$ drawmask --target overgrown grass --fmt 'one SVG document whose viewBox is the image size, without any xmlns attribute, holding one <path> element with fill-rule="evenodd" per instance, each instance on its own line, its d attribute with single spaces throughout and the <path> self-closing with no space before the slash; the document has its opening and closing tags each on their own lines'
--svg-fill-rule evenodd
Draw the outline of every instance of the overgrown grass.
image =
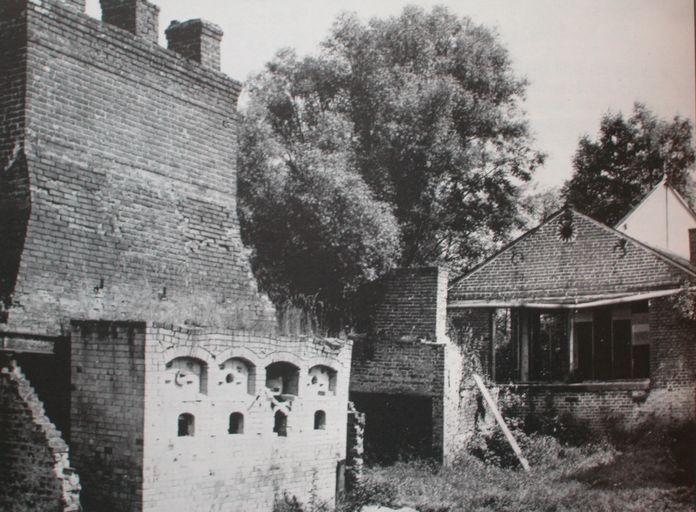
<svg viewBox="0 0 696 512">
<path fill-rule="evenodd" d="M 546 512 L 583 511 L 607 512 L 684 511 L 694 510 L 693 480 L 694 476 L 694 425 L 666 432 L 647 429 L 617 437 L 611 435 L 592 444 L 577 446 L 562 443 L 549 435 L 529 435 L 522 442 L 533 471 L 527 474 L 505 457 L 491 457 L 485 460 L 470 453 L 464 454 L 456 464 L 442 468 L 427 462 L 401 462 L 389 467 L 374 467 L 367 470 L 367 488 L 376 488 L 392 505 L 411 506 L 422 512 L 469 511 L 487 512 L 500 511 L 542 511 Z"/>
</svg>

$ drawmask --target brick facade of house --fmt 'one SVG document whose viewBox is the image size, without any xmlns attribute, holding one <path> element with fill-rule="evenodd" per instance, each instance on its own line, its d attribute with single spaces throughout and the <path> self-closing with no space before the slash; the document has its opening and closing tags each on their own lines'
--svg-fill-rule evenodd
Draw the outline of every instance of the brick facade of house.
<svg viewBox="0 0 696 512">
<path fill-rule="evenodd" d="M 674 295 L 686 283 L 696 283 L 696 270 L 688 262 L 653 249 L 572 210 L 565 210 L 520 238 L 470 273 L 455 281 L 450 288 L 448 317 L 456 339 L 468 340 L 470 348 L 464 351 L 477 358 L 473 368 L 504 385 L 512 380 L 511 389 L 523 398 L 514 412 L 522 416 L 545 417 L 579 422 L 597 430 L 610 426 L 632 428 L 647 420 L 669 424 L 696 420 L 696 322 L 680 317 L 674 306 Z M 587 356 L 605 365 L 601 374 L 610 375 L 609 379 L 583 375 L 580 344 L 579 321 L 591 322 L 594 314 L 594 333 L 589 335 L 597 351 L 597 342 L 610 343 L 617 334 L 606 330 L 608 338 L 601 342 L 596 314 L 603 315 L 611 328 L 614 317 L 628 326 L 628 343 L 635 353 L 637 342 L 648 349 L 641 361 L 646 361 L 646 376 L 625 376 L 639 359 L 627 360 L 625 370 L 612 373 L 609 361 L 621 356 L 617 351 Z M 566 341 L 571 348 L 564 347 L 565 377 L 539 382 L 539 373 L 532 374 L 534 352 L 528 337 L 534 335 L 530 325 L 518 322 L 523 315 L 566 315 Z M 502 380 L 495 373 L 495 344 L 500 342 L 501 333 L 494 334 L 492 316 L 497 307 L 512 312 L 513 326 L 508 335 L 514 339 L 510 371 L 506 371 Z M 646 311 L 632 317 L 631 311 Z M 641 325 L 633 325 L 639 316 Z"/>
</svg>

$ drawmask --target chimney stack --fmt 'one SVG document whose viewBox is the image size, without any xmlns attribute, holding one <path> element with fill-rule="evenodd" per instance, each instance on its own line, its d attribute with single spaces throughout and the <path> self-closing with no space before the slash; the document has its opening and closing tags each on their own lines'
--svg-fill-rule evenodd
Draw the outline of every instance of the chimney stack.
<svg viewBox="0 0 696 512">
<path fill-rule="evenodd" d="M 696 228 L 691 228 L 688 233 L 689 235 L 690 263 L 696 267 Z"/>
<path fill-rule="evenodd" d="M 198 19 L 195 19 L 183 22 L 173 21 L 165 31 L 169 49 L 189 59 L 196 61 L 205 67 L 216 71 L 220 71 L 220 45 L 223 33 L 220 27 L 212 23 Z"/>
<path fill-rule="evenodd" d="M 75 9 L 76 10 L 83 13 L 85 12 L 86 0 L 63 0 L 64 3 L 68 6 Z"/>
<path fill-rule="evenodd" d="M 157 43 L 158 39 L 158 28 L 159 7 L 150 3 L 145 0 L 100 0 L 102 11 L 102 22 L 121 28 L 153 43 Z"/>
</svg>

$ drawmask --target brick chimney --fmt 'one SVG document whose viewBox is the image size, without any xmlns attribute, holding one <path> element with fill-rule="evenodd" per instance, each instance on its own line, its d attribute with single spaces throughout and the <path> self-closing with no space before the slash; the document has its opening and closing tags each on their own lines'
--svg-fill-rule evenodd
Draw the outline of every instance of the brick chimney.
<svg viewBox="0 0 696 512">
<path fill-rule="evenodd" d="M 158 42 L 158 28 L 159 7 L 149 3 L 145 0 L 100 0 L 102 11 L 102 22 L 115 26 L 128 31 L 142 38 L 154 43 Z"/>
<path fill-rule="evenodd" d="M 63 0 L 63 4 L 64 3 L 68 6 L 80 12 L 85 12 L 86 0 Z"/>
<path fill-rule="evenodd" d="M 689 231 L 689 239 L 690 259 L 690 263 L 696 267 L 696 228 L 690 228 Z"/>
<path fill-rule="evenodd" d="M 200 19 L 195 19 L 183 22 L 173 21 L 165 31 L 168 43 L 168 48 L 187 58 L 195 61 L 208 68 L 218 71 L 220 70 L 220 43 L 224 32 L 216 25 Z"/>
</svg>

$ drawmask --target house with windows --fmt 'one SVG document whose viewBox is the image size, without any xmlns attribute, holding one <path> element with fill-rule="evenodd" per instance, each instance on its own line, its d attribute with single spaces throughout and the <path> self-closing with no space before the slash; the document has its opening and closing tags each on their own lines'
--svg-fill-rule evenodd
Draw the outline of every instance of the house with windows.
<svg viewBox="0 0 696 512">
<path fill-rule="evenodd" d="M 612 424 L 635 425 L 649 417 L 671 422 L 694 419 L 694 393 L 696 382 L 696 322 L 680 313 L 676 305 L 696 282 L 696 229 L 684 234 L 692 252 L 690 261 L 649 245 L 619 230 L 611 228 L 572 209 L 564 209 L 514 241 L 474 269 L 450 284 L 448 300 L 448 320 L 460 339 L 466 339 L 478 356 L 482 370 L 492 380 L 512 387 L 522 398 L 522 414 L 546 414 L 580 421 L 594 427 Z"/>
</svg>

